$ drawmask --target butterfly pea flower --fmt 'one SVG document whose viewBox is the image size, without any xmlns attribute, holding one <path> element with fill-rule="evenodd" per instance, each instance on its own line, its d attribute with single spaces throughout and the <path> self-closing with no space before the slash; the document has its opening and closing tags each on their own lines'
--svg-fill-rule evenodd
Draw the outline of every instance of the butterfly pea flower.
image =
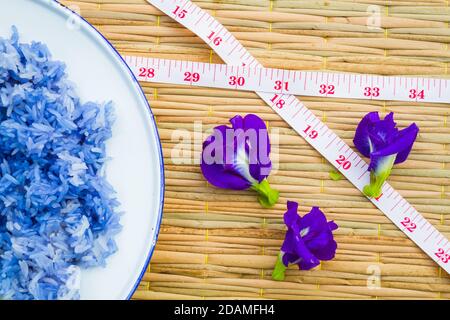
<svg viewBox="0 0 450 320">
<path fill-rule="evenodd" d="M 338 225 L 332 221 L 327 221 L 326 217 L 322 211 L 317 207 L 313 207 L 310 212 L 302 217 L 297 213 L 298 209 L 298 203 L 290 201 L 287 202 L 287 210 L 284 216 L 284 221 L 287 227 L 287 231 L 272 276 L 273 280 L 284 280 L 285 276 L 285 271 L 289 264 L 297 264 L 300 270 L 309 270 L 319 265 L 321 260 L 330 260 L 334 258 L 337 247 L 337 244 L 333 236 L 333 231 L 337 229 Z"/>
<path fill-rule="evenodd" d="M 279 192 L 271 188 L 267 178 L 271 172 L 272 166 L 270 158 L 270 144 L 269 137 L 266 126 L 263 120 L 254 114 L 249 114 L 244 117 L 238 115 L 230 119 L 231 127 L 224 125 L 215 127 L 212 135 L 207 138 L 203 144 L 203 148 L 201 162 L 201 169 L 204 176 L 209 183 L 216 187 L 226 189 L 241 190 L 252 189 L 258 193 L 258 199 L 262 206 L 267 207 L 272 207 L 278 200 L 279 196 Z"/>
<path fill-rule="evenodd" d="M 363 191 L 366 196 L 376 198 L 380 196 L 382 192 L 382 186 L 389 176 L 394 165 L 406 161 L 417 137 L 419 129 L 415 123 L 399 131 L 394 120 L 394 116 L 392 112 L 387 115 L 382 121 L 380 118 L 378 112 L 370 112 L 361 121 L 357 127 L 354 139 L 354 145 L 363 155 L 370 158 L 370 164 L 368 169 L 370 172 L 370 184 L 364 187 Z"/>
</svg>

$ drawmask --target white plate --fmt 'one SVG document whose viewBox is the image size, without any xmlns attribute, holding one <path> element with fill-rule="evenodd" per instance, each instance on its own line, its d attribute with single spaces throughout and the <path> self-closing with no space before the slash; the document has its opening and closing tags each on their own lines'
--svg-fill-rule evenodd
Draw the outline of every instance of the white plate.
<svg viewBox="0 0 450 320">
<path fill-rule="evenodd" d="M 21 42 L 40 41 L 46 44 L 55 59 L 65 62 L 70 80 L 75 83 L 82 101 L 103 101 L 110 100 L 114 102 L 117 119 L 113 129 L 113 136 L 108 143 L 107 152 L 112 159 L 107 165 L 107 178 L 118 193 L 118 199 L 121 203 L 121 210 L 125 213 L 121 220 L 123 231 L 117 236 L 118 252 L 109 258 L 107 268 L 98 268 L 82 271 L 81 299 L 126 299 L 130 297 L 138 285 L 152 254 L 159 230 L 161 220 L 164 189 L 163 164 L 160 142 L 154 119 L 147 101 L 138 83 L 120 56 L 108 42 L 93 27 L 66 8 L 51 0 L 0 0 L 0 37 L 10 37 L 12 24 L 18 27 Z"/>
</svg>

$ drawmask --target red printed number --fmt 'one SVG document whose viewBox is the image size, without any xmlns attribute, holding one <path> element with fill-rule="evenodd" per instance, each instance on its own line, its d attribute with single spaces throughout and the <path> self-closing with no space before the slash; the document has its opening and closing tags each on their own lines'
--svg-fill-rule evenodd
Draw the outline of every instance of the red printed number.
<svg viewBox="0 0 450 320">
<path fill-rule="evenodd" d="M 215 37 L 215 32 L 211 32 L 211 33 L 208 37 L 208 39 L 212 41 L 213 42 L 215 46 L 219 46 L 222 42 L 222 38 L 220 37 Z"/>
<path fill-rule="evenodd" d="M 289 82 L 277 81 L 275 81 L 275 84 L 274 89 L 277 90 L 282 90 L 289 91 Z"/>
<path fill-rule="evenodd" d="M 450 260 L 450 254 L 447 254 L 445 253 L 443 248 L 439 248 L 437 252 L 434 254 L 444 263 L 448 263 Z"/>
<path fill-rule="evenodd" d="M 200 75 L 197 73 L 185 72 L 184 77 L 185 75 L 184 81 L 189 82 L 198 82 L 200 79 Z"/>
<path fill-rule="evenodd" d="M 305 134 L 312 139 L 316 139 L 318 136 L 318 132 L 315 130 L 311 130 L 311 126 L 308 126 L 304 131 Z"/>
<path fill-rule="evenodd" d="M 409 232 L 413 232 L 416 228 L 417 227 L 416 224 L 411 221 L 409 217 L 405 217 L 403 221 L 401 223 Z"/>
<path fill-rule="evenodd" d="M 351 162 L 347 160 L 347 159 L 344 155 L 340 155 L 338 159 L 335 161 L 340 165 L 341 165 L 344 170 L 348 170 L 351 166 Z"/>
<path fill-rule="evenodd" d="M 335 93 L 335 86 L 333 85 L 327 85 L 323 84 L 319 86 L 321 87 L 320 88 L 319 93 L 323 95 L 334 95 Z"/>
<path fill-rule="evenodd" d="M 139 76 L 141 77 L 150 78 L 154 78 L 155 74 L 155 70 L 151 68 L 145 68 L 143 67 L 139 69 Z"/>
<path fill-rule="evenodd" d="M 425 97 L 424 90 L 420 90 L 412 89 L 408 92 L 410 93 L 409 96 L 410 99 L 416 99 L 423 100 Z"/>
<path fill-rule="evenodd" d="M 231 76 L 230 78 L 229 85 L 236 86 L 244 86 L 245 82 L 245 78 L 243 77 Z"/>
<path fill-rule="evenodd" d="M 380 93 L 380 88 L 376 87 L 366 87 L 364 90 L 364 96 L 369 97 L 379 97 Z"/>
<path fill-rule="evenodd" d="M 171 13 L 177 16 L 178 18 L 182 19 L 186 17 L 187 11 L 183 9 L 182 11 L 180 7 L 181 6 L 176 6 L 176 9 Z"/>
<path fill-rule="evenodd" d="M 278 100 L 279 96 L 278 94 L 274 96 L 272 100 L 271 98 L 271 102 L 275 104 L 279 109 L 282 109 L 284 107 L 285 103 L 286 103 L 284 99 L 279 99 Z"/>
</svg>

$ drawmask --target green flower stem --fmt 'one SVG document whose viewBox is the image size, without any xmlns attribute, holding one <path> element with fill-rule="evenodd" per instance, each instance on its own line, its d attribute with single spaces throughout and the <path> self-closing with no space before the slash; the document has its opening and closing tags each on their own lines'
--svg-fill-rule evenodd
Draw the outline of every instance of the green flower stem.
<svg viewBox="0 0 450 320">
<path fill-rule="evenodd" d="M 329 174 L 330 178 L 334 181 L 338 181 L 342 179 L 343 177 L 344 179 L 344 175 L 338 171 L 334 170 L 330 171 Z"/>
<path fill-rule="evenodd" d="M 260 183 L 256 183 L 252 185 L 251 189 L 257 191 L 259 195 L 258 194 L 258 199 L 260 203 L 263 207 L 268 208 L 272 207 L 277 203 L 279 196 L 279 192 L 276 190 L 271 189 L 269 182 L 265 179 Z"/>
<path fill-rule="evenodd" d="M 272 274 L 272 279 L 278 281 L 283 281 L 285 278 L 285 272 L 287 268 L 284 264 L 282 260 L 283 254 L 281 251 L 280 253 L 278 256 L 278 257 L 274 270 Z"/>
<path fill-rule="evenodd" d="M 396 158 L 396 155 L 389 157 L 386 161 L 386 163 L 382 165 L 382 169 L 378 172 L 374 170 L 371 171 L 370 178 L 370 184 L 364 187 L 363 192 L 367 197 L 376 198 L 380 196 L 382 192 L 382 187 L 384 183 L 390 175 Z"/>
</svg>

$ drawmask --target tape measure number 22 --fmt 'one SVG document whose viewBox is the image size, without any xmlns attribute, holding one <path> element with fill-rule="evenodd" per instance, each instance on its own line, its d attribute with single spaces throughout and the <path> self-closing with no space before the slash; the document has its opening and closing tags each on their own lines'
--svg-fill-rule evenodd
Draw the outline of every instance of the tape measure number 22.
<svg viewBox="0 0 450 320">
<path fill-rule="evenodd" d="M 228 66 L 126 56 L 126 61 L 139 80 L 180 84 L 196 85 L 234 89 L 253 90 L 299 134 L 332 164 L 360 191 L 371 181 L 367 163 L 299 101 L 292 93 L 309 95 L 389 100 L 441 102 L 450 102 L 450 95 L 447 89 L 450 80 L 352 75 L 345 74 L 293 72 L 273 69 L 265 69 L 239 42 L 226 28 L 204 10 L 188 0 L 146 0 L 150 3 L 200 37 L 217 53 Z M 369 199 L 399 228 L 448 273 L 450 273 L 450 242 L 396 191 L 386 182 L 382 189 L 382 196 L 377 199 Z"/>
</svg>

